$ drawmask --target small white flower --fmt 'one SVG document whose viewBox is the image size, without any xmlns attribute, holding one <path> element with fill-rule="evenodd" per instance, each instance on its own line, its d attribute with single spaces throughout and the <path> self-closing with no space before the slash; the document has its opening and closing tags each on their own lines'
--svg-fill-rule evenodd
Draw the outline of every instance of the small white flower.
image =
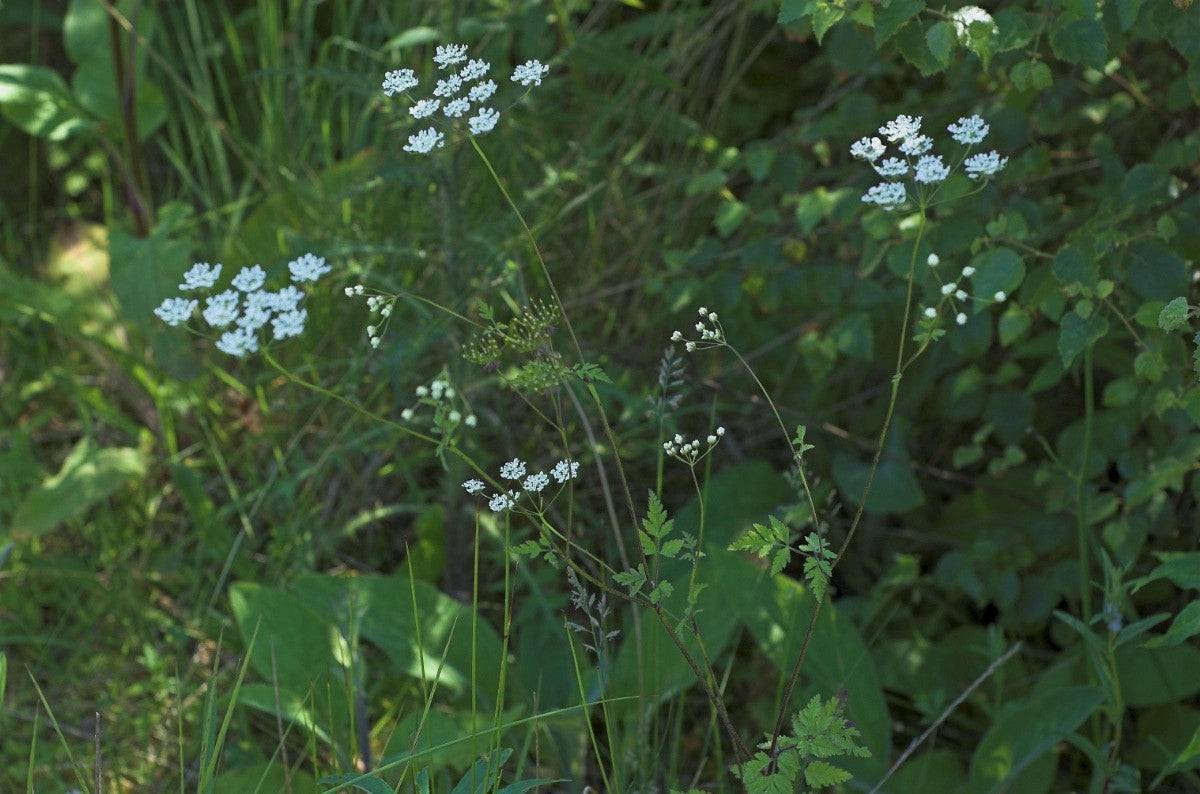
<svg viewBox="0 0 1200 794">
<path fill-rule="evenodd" d="M 489 508 L 494 512 L 501 512 L 505 510 L 512 509 L 516 504 L 515 500 L 511 493 L 499 493 L 490 498 L 489 503 Z"/>
<path fill-rule="evenodd" d="M 401 411 L 401 416 L 402 420 L 407 421 L 411 421 L 414 415 L 414 411 L 410 408 L 406 408 Z"/>
<path fill-rule="evenodd" d="M 850 152 L 855 159 L 862 159 L 872 163 L 885 153 L 885 147 L 879 137 L 863 137 L 851 145 Z"/>
<path fill-rule="evenodd" d="M 377 327 L 373 325 L 367 325 L 366 331 L 369 337 L 375 336 L 376 334 Z"/>
<path fill-rule="evenodd" d="M 475 427 L 477 424 L 477 417 L 473 414 L 468 414 L 464 420 L 464 424 L 469 427 Z"/>
<path fill-rule="evenodd" d="M 914 118 L 907 115 L 901 114 L 880 128 L 879 133 L 891 142 L 911 138 L 919 133 L 922 120 L 920 116 Z"/>
<path fill-rule="evenodd" d="M 184 281 L 178 288 L 184 291 L 195 289 L 207 289 L 213 287 L 219 277 L 222 268 L 222 264 L 210 265 L 206 263 L 196 263 L 183 275 Z"/>
<path fill-rule="evenodd" d="M 888 212 L 905 202 L 907 198 L 905 187 L 900 183 L 880 183 L 870 188 L 867 193 L 863 195 L 862 201 L 866 203 L 875 203 Z"/>
<path fill-rule="evenodd" d="M 506 463 L 501 467 L 500 476 L 505 479 L 516 480 L 524 476 L 526 471 L 526 466 L 525 462 L 515 457 L 514 459 Z"/>
<path fill-rule="evenodd" d="M 961 289 L 960 289 L 955 292 L 955 297 L 960 301 L 964 301 L 968 298 L 968 293 Z"/>
<path fill-rule="evenodd" d="M 224 327 L 234 322 L 238 315 L 239 295 L 235 290 L 227 290 L 221 293 L 207 298 L 203 316 L 206 322 L 215 327 Z"/>
<path fill-rule="evenodd" d="M 961 312 L 956 315 L 955 321 L 959 325 L 965 325 L 968 319 L 967 315 Z"/>
<path fill-rule="evenodd" d="M 685 343 L 685 349 L 689 352 L 694 352 L 696 349 L 696 343 L 690 341 Z"/>
<path fill-rule="evenodd" d="M 353 297 L 355 294 L 353 287 L 345 287 L 344 290 L 344 294 L 348 297 Z"/>
<path fill-rule="evenodd" d="M 956 284 L 952 283 L 947 283 L 942 285 L 941 290 L 941 295 L 948 296 L 954 292 L 957 286 Z"/>
<path fill-rule="evenodd" d="M 681 331 L 675 331 L 670 335 L 670 340 L 675 342 L 682 341 L 683 337 Z"/>
<path fill-rule="evenodd" d="M 287 266 L 291 275 L 291 280 L 300 283 L 317 281 L 324 275 L 332 270 L 331 266 L 327 265 L 324 257 L 319 257 L 310 252 L 305 254 L 290 262 Z"/>
<path fill-rule="evenodd" d="M 381 342 L 381 338 L 375 337 L 369 340 L 370 345 L 372 349 L 376 349 L 380 346 Z"/>
<path fill-rule="evenodd" d="M 553 468 L 551 473 L 557 483 L 561 484 L 565 483 L 568 479 L 576 479 L 579 465 L 578 461 L 560 460 Z"/>
<path fill-rule="evenodd" d="M 680 434 L 675 434 L 674 439 L 674 443 L 678 444 L 682 444 L 684 441 L 684 437 Z"/>
<path fill-rule="evenodd" d="M 461 413 L 457 410 L 451 410 L 448 415 L 449 421 L 453 424 L 458 424 L 461 420 Z"/>
<path fill-rule="evenodd" d="M 495 82 L 489 79 L 472 86 L 468 93 L 469 99 L 474 102 L 480 103 L 490 98 L 497 91 L 497 86 Z"/>
<path fill-rule="evenodd" d="M 469 128 L 472 135 L 480 135 L 491 131 L 496 125 L 500 117 L 499 112 L 489 108 L 481 108 L 476 115 L 468 119 Z"/>
<path fill-rule="evenodd" d="M 937 317 L 937 310 L 933 307 L 929 307 L 925 309 L 924 314 L 926 317 L 932 319 Z"/>
<path fill-rule="evenodd" d="M 990 129 L 988 124 L 978 115 L 960 118 L 957 123 L 949 125 L 947 128 L 954 140 L 961 144 L 970 145 L 982 142 Z"/>
<path fill-rule="evenodd" d="M 470 81 L 477 80 L 485 75 L 490 69 L 490 63 L 477 59 L 471 59 L 458 75 L 465 81 Z"/>
<path fill-rule="evenodd" d="M 258 265 L 248 267 L 243 267 L 237 275 L 232 280 L 232 285 L 243 292 L 249 293 L 260 289 L 265 281 L 266 275 L 265 271 Z"/>
<path fill-rule="evenodd" d="M 916 166 L 914 178 L 917 182 L 926 183 L 940 182 L 948 176 L 949 168 L 943 164 L 941 156 L 926 155 L 921 157 Z"/>
<path fill-rule="evenodd" d="M 973 266 L 968 265 L 963 267 L 961 272 L 963 277 L 969 277 L 973 276 L 976 270 Z"/>
<path fill-rule="evenodd" d="M 452 65 L 459 63 L 466 60 L 467 45 L 448 44 L 437 46 L 433 59 L 436 65 L 441 69 L 445 69 Z"/>
<path fill-rule="evenodd" d="M 385 94 L 389 96 L 406 91 L 418 85 L 418 81 L 412 68 L 386 72 L 382 86 Z"/>
<path fill-rule="evenodd" d="M 712 434 L 707 436 L 706 441 L 710 446 L 716 443 L 718 439 L 716 435 Z"/>
<path fill-rule="evenodd" d="M 997 35 L 998 31 L 993 18 L 988 12 L 977 6 L 963 6 L 952 13 L 951 20 L 955 27 L 957 36 L 961 44 L 966 45 L 970 40 L 970 27 L 972 23 L 984 23 L 990 26 L 992 35 Z"/>
<path fill-rule="evenodd" d="M 964 168 L 971 179 L 976 179 L 982 176 L 991 176 L 1003 169 L 1008 160 L 1007 156 L 1001 159 L 995 151 L 977 154 L 967 158 L 964 162 Z"/>
<path fill-rule="evenodd" d="M 170 326 L 177 326 L 187 321 L 191 317 L 198 305 L 198 301 L 181 298 L 167 298 L 153 312 L 165 323 Z"/>
<path fill-rule="evenodd" d="M 908 164 L 904 160 L 897 158 L 887 158 L 879 165 L 875 166 L 876 173 L 886 177 L 902 176 L 908 173 Z"/>
<path fill-rule="evenodd" d="M 469 111 L 470 105 L 467 99 L 460 97 L 454 99 L 446 104 L 443 110 L 444 114 L 447 118 L 457 118 Z"/>
<path fill-rule="evenodd" d="M 433 114 L 441 106 L 441 100 L 437 99 L 422 99 L 408 109 L 410 114 L 417 119 L 423 119 Z"/>
<path fill-rule="evenodd" d="M 431 127 L 408 137 L 408 143 L 403 147 L 404 151 L 423 154 L 430 152 L 436 147 L 441 149 L 444 145 L 444 135 Z"/>
<path fill-rule="evenodd" d="M 485 486 L 483 482 L 477 479 L 471 479 L 462 483 L 462 487 L 470 494 L 474 494 L 483 490 Z"/>
<path fill-rule="evenodd" d="M 281 340 L 300 335 L 303 331 L 306 323 L 307 313 L 306 309 L 299 309 L 282 313 L 276 316 L 272 321 L 273 336 L 275 340 Z"/>
<path fill-rule="evenodd" d="M 998 291 L 993 295 L 995 302 L 1003 302 L 1007 299 L 1007 294 L 1003 291 Z"/>
<path fill-rule="evenodd" d="M 511 80 L 525 86 L 532 84 L 540 86 L 542 77 L 549 72 L 549 67 L 543 64 L 538 60 L 530 60 L 525 63 L 517 67 L 512 74 Z"/>
<path fill-rule="evenodd" d="M 910 157 L 925 154 L 932 148 L 932 139 L 924 135 L 916 135 L 907 138 L 900 144 L 899 148 L 902 153 Z"/>
<path fill-rule="evenodd" d="M 462 89 L 462 79 L 457 75 L 450 75 L 448 78 L 438 81 L 433 92 L 434 96 L 447 98 L 455 95 Z"/>
<path fill-rule="evenodd" d="M 415 390 L 415 393 L 418 398 L 423 398 L 429 394 L 429 390 L 427 386 L 423 385 L 419 385 Z"/>
<path fill-rule="evenodd" d="M 725 429 L 723 426 L 719 426 L 716 431 L 716 433 L 719 437 L 723 437 L 725 434 Z"/>
<path fill-rule="evenodd" d="M 533 493 L 537 493 L 544 489 L 549 483 L 549 477 L 543 472 L 539 472 L 525 479 L 522 486 L 526 492 Z"/>
<path fill-rule="evenodd" d="M 705 331 L 705 325 L 701 322 L 697 322 L 694 327 L 696 331 L 701 332 Z"/>
<path fill-rule="evenodd" d="M 246 328 L 238 328 L 232 331 L 225 332 L 217 342 L 216 347 L 224 353 L 237 357 L 243 357 L 248 353 L 258 351 L 258 340 L 254 332 Z"/>
<path fill-rule="evenodd" d="M 936 267 L 940 263 L 940 259 L 936 253 L 930 253 L 926 260 L 928 266 L 932 267 Z"/>
</svg>

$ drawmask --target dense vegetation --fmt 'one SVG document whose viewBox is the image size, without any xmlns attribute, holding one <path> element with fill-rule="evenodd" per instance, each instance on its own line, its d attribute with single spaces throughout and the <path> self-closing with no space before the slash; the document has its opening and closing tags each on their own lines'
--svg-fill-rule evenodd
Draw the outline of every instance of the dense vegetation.
<svg viewBox="0 0 1200 794">
<path fill-rule="evenodd" d="M 918 0 L 583 0 L 397 3 L 251 0 L 7 0 L 0 12 L 0 791 L 757 791 L 1200 792 L 1200 290 L 1200 9 L 1187 0 L 1082 0 L 941 7 Z M 490 63 L 498 115 L 420 118 L 453 72 L 481 87 L 466 57 Z M 227 288 L 241 315 L 210 299 Z"/>
</svg>

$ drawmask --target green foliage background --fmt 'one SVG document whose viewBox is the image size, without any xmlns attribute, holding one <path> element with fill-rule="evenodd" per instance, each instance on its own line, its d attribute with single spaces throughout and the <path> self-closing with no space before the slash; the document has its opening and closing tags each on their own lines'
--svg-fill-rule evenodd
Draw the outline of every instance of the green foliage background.
<svg viewBox="0 0 1200 794">
<path fill-rule="evenodd" d="M 441 791 L 509 747 L 505 781 L 540 777 L 624 789 L 734 789 L 733 759 L 691 673 L 650 620 L 618 605 L 611 656 L 595 658 L 562 623 L 573 611 L 566 580 L 536 559 L 505 567 L 504 533 L 457 484 L 472 473 L 253 359 L 238 362 L 155 322 L 151 312 L 194 260 L 274 268 L 307 249 L 328 257 L 337 282 L 310 300 L 306 337 L 274 353 L 295 374 L 394 419 L 443 368 L 481 420 L 456 443 L 490 471 L 506 460 L 575 455 L 584 463 L 571 517 L 594 552 L 617 564 L 617 534 L 633 549 L 638 527 L 611 515 L 597 467 L 619 453 L 638 494 L 658 485 L 677 532 L 697 532 L 701 515 L 685 470 L 662 459 L 662 436 L 730 429 L 707 470 L 701 630 L 736 722 L 748 744 L 767 731 L 813 604 L 798 557 L 775 579 L 755 556 L 723 550 L 755 521 L 797 522 L 788 447 L 743 369 L 722 353 L 690 356 L 668 391 L 679 400 L 660 425 L 653 410 L 667 336 L 710 306 L 763 380 L 788 424 L 809 427 L 806 457 L 837 548 L 857 505 L 890 386 L 913 229 L 901 214 L 867 210 L 859 198 L 875 179 L 847 148 L 898 113 L 921 115 L 930 133 L 979 112 L 1009 165 L 987 189 L 934 211 L 919 256 L 936 251 L 945 274 L 973 266 L 972 293 L 1007 292 L 1003 305 L 978 304 L 908 371 L 863 527 L 836 571 L 793 708 L 839 693 L 871 756 L 845 761 L 856 790 L 870 789 L 928 725 L 945 720 L 885 784 L 885 791 L 1200 791 L 1200 519 L 1197 267 L 1200 250 L 1200 9 L 1185 0 L 993 4 L 993 25 L 955 26 L 949 7 L 920 2 L 519 1 L 402 3 L 6 1 L 0 9 L 0 644 L 0 790 L 90 790 L 98 736 L 103 790 L 327 791 L 368 757 L 401 759 L 380 777 L 391 791 L 410 761 Z M 385 70 L 426 65 L 434 43 L 462 41 L 498 68 L 541 57 L 552 73 L 481 142 L 532 227 L 587 354 L 612 381 L 594 384 L 613 418 L 619 450 L 587 443 L 592 427 L 565 402 L 570 451 L 536 413 L 554 402 L 533 392 L 528 403 L 462 354 L 471 327 L 425 302 L 401 297 L 379 351 L 366 346 L 367 310 L 341 293 L 355 283 L 426 298 L 477 321 L 482 300 L 507 317 L 545 293 L 518 222 L 466 144 L 427 159 L 403 154 L 408 114 L 378 89 Z M 918 280 L 918 300 L 937 302 L 933 271 Z"/>
</svg>

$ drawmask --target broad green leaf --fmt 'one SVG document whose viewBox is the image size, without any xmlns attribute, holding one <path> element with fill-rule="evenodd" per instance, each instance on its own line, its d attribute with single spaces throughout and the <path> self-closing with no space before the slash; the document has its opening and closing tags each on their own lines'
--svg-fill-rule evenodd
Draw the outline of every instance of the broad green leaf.
<svg viewBox="0 0 1200 794">
<path fill-rule="evenodd" d="M 1048 691 L 1029 701 L 1007 703 L 994 720 L 977 747 L 971 762 L 970 775 L 971 790 L 979 792 L 1000 789 L 1072 732 L 1102 703 L 1103 695 L 1098 688 L 1087 686 L 1069 686 Z"/>
<path fill-rule="evenodd" d="M 1190 272 L 1187 264 L 1180 255 L 1157 240 L 1139 240 L 1131 245 L 1131 256 L 1129 266 L 1128 284 L 1137 294 L 1146 299 L 1168 301 L 1180 295 L 1188 295 L 1190 284 Z"/>
<path fill-rule="evenodd" d="M 1159 316 L 1158 321 L 1159 328 L 1167 332 L 1174 331 L 1186 322 L 1189 307 L 1185 297 L 1175 297 L 1165 306 Z"/>
<path fill-rule="evenodd" d="M 140 451 L 133 448 L 99 448 L 93 439 L 85 436 L 70 452 L 59 471 L 25 496 L 12 518 L 11 534 L 17 538 L 39 535 L 54 529 L 66 521 L 78 517 L 134 480 L 145 476 L 147 465 Z"/>
<path fill-rule="evenodd" d="M 1194 645 L 1186 644 L 1154 648 L 1139 647 L 1135 643 L 1116 649 L 1115 654 L 1121 692 L 1127 706 L 1139 708 L 1183 701 L 1200 691 L 1200 677 L 1195 674 L 1200 668 L 1200 651 Z"/>
<path fill-rule="evenodd" d="M 76 100 L 63 80 L 55 71 L 44 67 L 21 64 L 0 64 L 0 113 L 10 122 L 32 136 L 54 141 L 61 141 L 92 126 L 93 122 Z"/>
<path fill-rule="evenodd" d="M 1200 552 L 1160 552 L 1155 554 L 1160 563 L 1150 574 L 1140 581 L 1143 583 L 1165 578 L 1171 581 L 1177 586 L 1184 589 L 1200 590 Z"/>
<path fill-rule="evenodd" d="M 915 21 L 904 26 L 899 32 L 896 38 L 898 48 L 902 56 L 911 64 L 916 67 L 922 76 L 928 76 L 945 70 L 946 66 L 936 58 L 930 50 L 925 35 L 925 30 L 919 22 Z"/>
<path fill-rule="evenodd" d="M 1087 320 L 1081 319 L 1077 313 L 1071 312 L 1064 315 L 1061 320 L 1058 347 L 1063 367 L 1069 367 L 1076 357 L 1086 349 L 1088 345 L 1093 344 L 1107 333 L 1109 325 L 1106 316 L 1099 314 L 1092 314 Z"/>
<path fill-rule="evenodd" d="M 1057 57 L 1066 62 L 1102 69 L 1108 57 L 1108 42 L 1106 30 L 1098 21 L 1091 19 L 1071 19 L 1064 14 L 1059 23 L 1054 26 L 1050 39 L 1051 47 Z"/>
<path fill-rule="evenodd" d="M 1040 60 L 1026 60 L 1015 64 L 1010 71 L 1010 78 L 1018 89 L 1027 92 L 1041 91 L 1050 87 L 1053 83 L 1051 72 L 1048 66 Z"/>
<path fill-rule="evenodd" d="M 998 322 L 998 335 L 1002 346 L 1008 347 L 1024 336 L 1031 326 L 1031 319 L 1029 313 L 1016 304 L 1009 306 L 1001 316 Z"/>
<path fill-rule="evenodd" d="M 737 200 L 727 200 L 722 203 L 715 216 L 715 223 L 719 236 L 723 239 L 727 238 L 737 230 L 750 215 L 750 211 L 747 205 Z"/>
<path fill-rule="evenodd" d="M 925 503 L 925 495 L 912 470 L 905 461 L 885 455 L 876 472 L 866 505 L 868 511 L 880 513 L 903 513 L 917 508 Z M 846 453 L 840 453 L 834 457 L 833 474 L 834 480 L 844 497 L 849 503 L 858 504 L 866 485 L 871 463 Z"/>
<path fill-rule="evenodd" d="M 777 19 L 778 23 L 783 25 L 790 24 L 806 16 L 810 16 L 816 4 L 816 0 L 783 0 Z"/>
<path fill-rule="evenodd" d="M 925 7 L 923 0 L 894 0 L 885 6 L 881 5 L 875 13 L 875 43 L 877 50 L 890 39 L 910 20 L 917 16 Z"/>
<path fill-rule="evenodd" d="M 1058 251 L 1051 265 L 1051 271 L 1056 279 L 1065 285 L 1077 284 L 1094 291 L 1097 287 L 1099 279 L 1099 270 L 1098 265 L 1093 257 L 1077 245 L 1065 245 Z"/>
<path fill-rule="evenodd" d="M 950 56 L 957 41 L 954 25 L 945 21 L 941 21 L 932 25 L 925 33 L 926 44 L 934 58 L 944 66 L 949 64 Z"/>
<path fill-rule="evenodd" d="M 1192 638 L 1200 633 L 1200 601 L 1193 601 L 1184 607 L 1175 618 L 1166 634 L 1146 641 L 1142 646 L 1148 648 L 1174 646 Z"/>
<path fill-rule="evenodd" d="M 243 582 L 230 587 L 230 602 L 236 623 L 245 641 L 257 634 L 250 662 L 259 676 L 290 694 L 302 697 L 307 696 L 333 669 L 334 663 L 332 626 L 322 620 L 299 600 L 284 592 L 255 583 Z"/>
<path fill-rule="evenodd" d="M 818 44 L 822 43 L 825 34 L 836 24 L 841 20 L 845 13 L 843 5 L 839 2 L 827 2 L 823 0 L 819 0 L 814 5 L 812 16 L 812 25 Z"/>
<path fill-rule="evenodd" d="M 884 789 L 890 792 L 947 792 L 963 790 L 965 772 L 957 754 L 947 750 L 935 749 L 914 755 L 895 773 Z"/>
</svg>

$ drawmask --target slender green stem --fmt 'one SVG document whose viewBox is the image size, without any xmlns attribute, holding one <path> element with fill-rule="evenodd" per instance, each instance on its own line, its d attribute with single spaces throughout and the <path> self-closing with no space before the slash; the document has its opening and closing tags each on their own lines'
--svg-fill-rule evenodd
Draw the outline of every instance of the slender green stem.
<svg viewBox="0 0 1200 794">
<path fill-rule="evenodd" d="M 1093 346 L 1089 344 L 1084 351 L 1084 435 L 1079 468 L 1076 479 L 1077 493 L 1077 518 L 1080 576 L 1080 606 L 1082 619 L 1086 624 L 1090 619 L 1092 614 L 1090 593 L 1089 572 L 1090 565 L 1088 528 L 1089 524 L 1089 511 L 1087 469 L 1091 454 L 1093 431 L 1094 405 L 1094 383 Z"/>
<path fill-rule="evenodd" d="M 913 299 L 917 256 L 927 221 L 925 209 L 921 206 L 917 232 L 913 243 L 907 277 L 906 294 L 896 356 L 895 370 L 891 380 L 891 388 L 888 402 L 873 458 L 854 518 L 831 566 L 831 574 L 843 558 L 861 522 L 891 426 L 905 362 L 904 355 Z M 798 657 L 789 676 L 784 692 L 772 737 L 770 755 L 774 757 L 787 714 L 788 707 L 806 657 L 820 612 L 825 599 L 815 601 Z"/>
</svg>

